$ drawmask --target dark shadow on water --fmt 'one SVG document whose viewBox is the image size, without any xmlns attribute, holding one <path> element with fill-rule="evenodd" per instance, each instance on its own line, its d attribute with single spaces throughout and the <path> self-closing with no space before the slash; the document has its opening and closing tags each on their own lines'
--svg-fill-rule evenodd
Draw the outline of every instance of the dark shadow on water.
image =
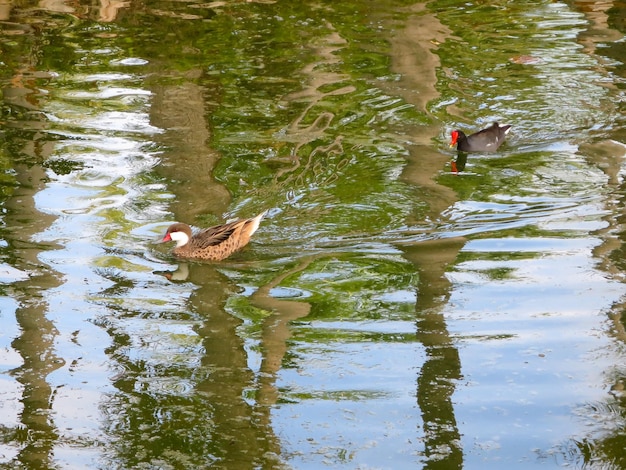
<svg viewBox="0 0 626 470">
<path fill-rule="evenodd" d="M 15 164 L 16 175 L 19 185 L 4 205 L 7 211 L 4 220 L 10 231 L 5 238 L 14 249 L 15 266 L 31 274 L 29 280 L 15 283 L 12 294 L 19 304 L 15 312 L 15 317 L 20 333 L 10 344 L 20 356 L 24 363 L 9 372 L 22 386 L 21 404 L 22 408 L 17 429 L 1 431 L 15 435 L 5 440 L 21 446 L 14 461 L 27 468 L 38 469 L 53 468 L 54 449 L 61 434 L 55 424 L 53 410 L 55 391 L 48 380 L 48 376 L 65 365 L 65 360 L 57 355 L 55 343 L 59 334 L 54 322 L 48 318 L 49 305 L 46 299 L 46 291 L 58 287 L 61 283 L 57 275 L 42 264 L 38 257 L 45 247 L 32 242 L 32 237 L 42 232 L 53 223 L 55 217 L 38 211 L 35 206 L 34 197 L 46 185 L 45 169 L 37 164 L 31 165 Z M 41 159 L 43 155 L 32 154 L 33 159 Z M 23 438 L 18 437 L 23 433 Z"/>
<path fill-rule="evenodd" d="M 461 365 L 458 349 L 448 331 L 444 311 L 451 292 L 452 285 L 445 275 L 446 270 L 455 260 L 467 240 L 460 238 L 451 238 L 424 242 L 401 248 L 405 258 L 414 264 L 419 274 L 419 281 L 417 293 L 416 314 L 417 339 L 425 347 L 426 357 L 417 379 L 417 403 L 422 414 L 423 422 L 425 469 L 463 469 L 463 451 L 452 399 L 458 381 L 462 378 Z"/>
<path fill-rule="evenodd" d="M 271 427 L 270 408 L 276 394 L 268 392 L 257 383 L 257 378 L 249 366 L 245 338 L 240 332 L 243 321 L 226 310 L 226 301 L 241 289 L 219 270 L 225 265 L 205 263 L 181 263 L 175 271 L 154 272 L 172 281 L 188 283 L 191 290 L 185 311 L 198 319 L 192 327 L 199 340 L 198 346 L 189 345 L 186 339 L 174 340 L 180 348 L 170 362 L 160 361 L 149 363 L 126 354 L 129 338 L 127 332 L 111 324 L 108 330 L 114 342 L 108 352 L 122 371 L 113 380 L 118 392 L 112 396 L 105 413 L 109 435 L 114 436 L 115 445 L 111 447 L 109 457 L 118 464 L 118 468 L 132 468 L 142 462 L 166 458 L 176 461 L 177 454 L 199 468 L 216 465 L 220 468 L 245 468 L 250 465 L 271 469 L 280 454 L 279 443 Z M 136 316 L 135 312 L 117 312 L 118 319 L 124 315 Z M 159 383 L 172 384 L 177 389 L 162 388 Z M 164 336 L 158 342 L 168 341 Z"/>
<path fill-rule="evenodd" d="M 444 309 L 451 294 L 452 285 L 445 275 L 446 269 L 453 263 L 467 240 L 460 238 L 450 238 L 417 243 L 398 247 L 419 273 L 416 308 L 416 338 L 425 347 L 426 357 L 417 378 L 417 404 L 422 414 L 424 447 L 424 469 L 463 469 L 463 452 L 452 399 L 457 382 L 462 377 L 459 352 L 447 329 Z M 441 66 L 436 44 L 445 42 L 452 34 L 426 6 L 419 4 L 409 7 L 412 13 L 406 23 L 406 27 L 393 35 L 392 48 L 393 69 L 401 73 L 402 78 L 392 93 L 402 96 L 430 117 L 429 103 L 439 97 L 436 72 Z M 432 125 L 414 129 L 411 137 L 414 142 L 402 175 L 403 180 L 415 186 L 429 203 L 428 218 L 435 221 L 458 200 L 458 195 L 450 188 L 437 183 L 436 177 L 446 164 L 447 156 L 433 148 L 433 139 L 439 134 L 440 123 L 434 119 Z M 464 171 L 467 155 L 460 154 L 456 161 L 457 170 Z M 408 219 L 408 223 L 419 222 Z"/>
</svg>

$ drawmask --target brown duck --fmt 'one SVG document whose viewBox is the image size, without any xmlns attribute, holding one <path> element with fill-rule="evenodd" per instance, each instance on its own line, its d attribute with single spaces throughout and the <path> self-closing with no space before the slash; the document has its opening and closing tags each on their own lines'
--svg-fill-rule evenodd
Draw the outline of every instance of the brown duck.
<svg viewBox="0 0 626 470">
<path fill-rule="evenodd" d="M 189 225 L 182 223 L 172 224 L 167 230 L 161 242 L 175 241 L 176 245 L 172 253 L 181 258 L 219 261 L 224 259 L 243 247 L 249 242 L 252 235 L 258 228 L 261 220 L 267 211 L 260 214 L 253 218 L 236 220 L 236 221 L 208 228 L 193 234 Z"/>
</svg>

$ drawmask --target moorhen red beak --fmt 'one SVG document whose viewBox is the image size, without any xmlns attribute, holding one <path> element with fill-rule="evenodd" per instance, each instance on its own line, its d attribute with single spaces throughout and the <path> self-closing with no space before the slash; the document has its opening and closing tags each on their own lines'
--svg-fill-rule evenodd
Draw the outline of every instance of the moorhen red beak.
<svg viewBox="0 0 626 470">
<path fill-rule="evenodd" d="M 461 130 L 454 130 L 451 134 L 450 148 L 456 145 L 459 152 L 495 152 L 503 143 L 507 134 L 511 130 L 511 125 L 506 125 L 500 126 L 496 121 L 491 126 L 473 134 L 466 136 Z"/>
</svg>

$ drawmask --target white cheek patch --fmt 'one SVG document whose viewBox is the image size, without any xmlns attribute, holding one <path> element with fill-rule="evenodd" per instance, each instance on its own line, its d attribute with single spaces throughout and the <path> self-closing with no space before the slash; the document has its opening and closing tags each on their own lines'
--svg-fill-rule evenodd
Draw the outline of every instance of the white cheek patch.
<svg viewBox="0 0 626 470">
<path fill-rule="evenodd" d="M 177 232 L 172 232 L 171 231 L 170 236 L 172 240 L 176 241 L 176 247 L 181 247 L 185 245 L 189 242 L 189 238 L 187 234 L 181 231 L 175 231 Z"/>
</svg>

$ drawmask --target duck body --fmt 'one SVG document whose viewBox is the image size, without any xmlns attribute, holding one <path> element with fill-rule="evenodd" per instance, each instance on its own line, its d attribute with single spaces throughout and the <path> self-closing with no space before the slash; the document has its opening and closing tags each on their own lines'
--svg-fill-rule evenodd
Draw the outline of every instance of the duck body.
<svg viewBox="0 0 626 470">
<path fill-rule="evenodd" d="M 450 147 L 456 145 L 459 152 L 464 152 L 468 153 L 475 152 L 495 152 L 502 144 L 512 125 L 504 125 L 500 126 L 498 122 L 494 122 L 491 126 L 468 136 L 467 136 L 460 130 L 454 130 L 451 134 L 451 138 Z"/>
<path fill-rule="evenodd" d="M 174 255 L 181 258 L 204 260 L 221 261 L 248 244 L 252 235 L 258 228 L 261 220 L 267 212 L 266 211 L 253 218 L 237 220 L 229 223 L 214 226 L 200 231 L 194 234 L 190 226 L 183 223 L 176 223 L 169 226 L 161 242 L 175 241 L 176 245 L 173 251 Z"/>
</svg>

